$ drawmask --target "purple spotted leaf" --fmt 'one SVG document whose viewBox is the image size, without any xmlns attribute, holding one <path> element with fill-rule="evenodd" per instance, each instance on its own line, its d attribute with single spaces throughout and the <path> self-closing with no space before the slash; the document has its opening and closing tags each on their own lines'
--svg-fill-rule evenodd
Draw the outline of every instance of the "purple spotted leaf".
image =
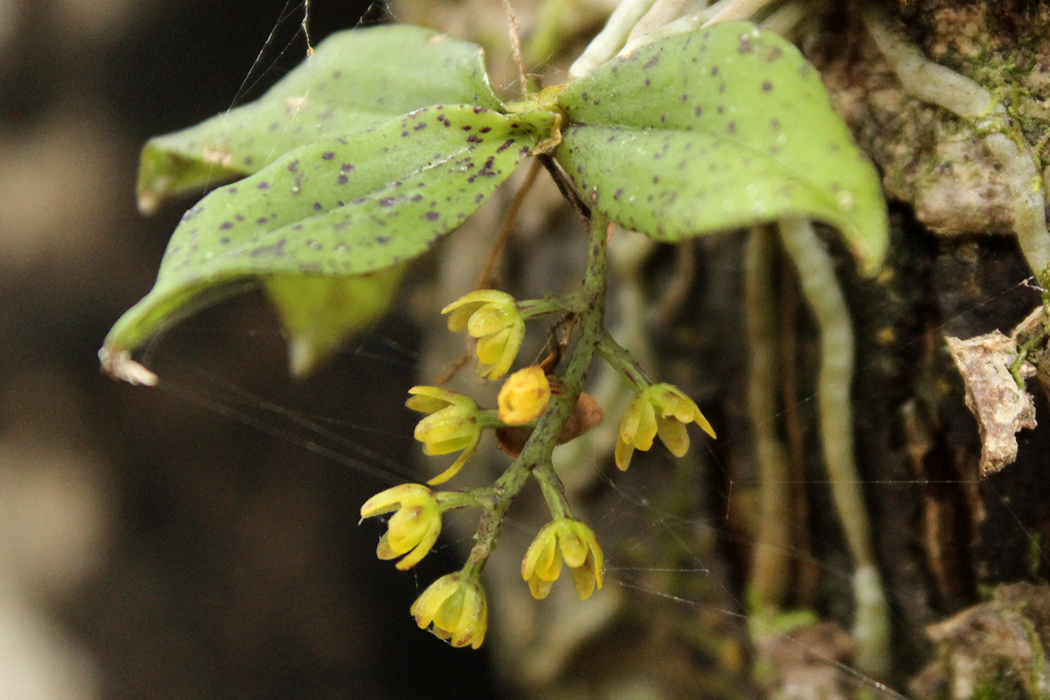
<svg viewBox="0 0 1050 700">
<path fill-rule="evenodd" d="M 834 112 L 818 73 L 792 44 L 775 34 L 742 22 L 729 22 L 659 40 L 604 64 L 585 77 L 566 86 L 556 102 L 569 116 L 556 157 L 586 199 L 620 225 L 663 241 L 678 241 L 691 237 L 777 219 L 786 215 L 803 216 L 828 223 L 840 229 L 865 272 L 872 273 L 880 266 L 888 243 L 887 213 L 875 168 L 853 143 L 847 127 Z"/>
<path fill-rule="evenodd" d="M 436 104 L 468 104 L 496 110 L 501 104 L 488 82 L 481 48 L 423 27 L 392 25 L 340 32 L 324 40 L 308 58 L 255 102 L 233 109 L 187 129 L 151 139 L 143 150 L 138 187 L 140 209 L 151 212 L 163 199 L 253 174 L 289 151 L 313 141 L 337 137 L 372 128 L 409 111 Z"/>
<path fill-rule="evenodd" d="M 443 236 L 463 223 L 537 144 L 533 114 L 528 130 L 517 117 L 467 105 L 440 105 L 417 110 L 350 138 L 316 142 L 291 151 L 254 175 L 214 191 L 186 213 L 174 233 L 162 262 L 155 286 L 145 298 L 123 315 L 107 336 L 102 359 L 124 357 L 163 324 L 197 305 L 205 293 L 236 279 L 278 276 L 357 276 L 388 269 L 421 255 Z"/>
</svg>

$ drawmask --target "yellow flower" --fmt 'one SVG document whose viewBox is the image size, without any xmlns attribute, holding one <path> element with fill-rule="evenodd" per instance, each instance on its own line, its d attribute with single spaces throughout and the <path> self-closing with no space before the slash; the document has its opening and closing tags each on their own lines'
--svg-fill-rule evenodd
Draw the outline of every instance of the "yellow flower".
<svg viewBox="0 0 1050 700">
<path fill-rule="evenodd" d="M 431 486 L 443 483 L 456 474 L 477 449 L 483 429 L 480 419 L 480 410 L 473 400 L 450 390 L 428 386 L 415 386 L 408 391 L 413 395 L 405 404 L 413 410 L 429 414 L 418 423 L 414 432 L 415 439 L 423 443 L 423 452 L 428 455 L 438 455 L 464 450 L 458 459 L 444 472 L 428 481 Z"/>
<path fill-rule="evenodd" d="M 423 630 L 433 624 L 432 632 L 438 637 L 451 642 L 454 647 L 470 645 L 477 650 L 484 640 L 487 624 L 487 605 L 484 591 L 478 582 L 459 573 L 443 576 L 429 586 L 413 604 L 410 611 L 415 617 L 417 625 Z"/>
<path fill-rule="evenodd" d="M 397 511 L 388 521 L 388 530 L 382 537 L 377 548 L 377 556 L 382 560 L 392 560 L 402 555 L 408 554 L 395 565 L 400 570 L 406 570 L 417 564 L 433 547 L 441 531 L 441 510 L 431 490 L 421 485 L 409 483 L 394 487 L 373 496 L 361 508 L 362 519 Z"/>
<path fill-rule="evenodd" d="M 689 422 L 694 422 L 714 439 L 715 432 L 694 401 L 677 388 L 669 384 L 656 384 L 639 391 L 628 406 L 621 424 L 615 454 L 617 467 L 621 470 L 627 469 L 635 449 L 650 450 L 654 439 L 658 435 L 671 452 L 678 458 L 687 452 L 690 442 L 686 426 Z"/>
<path fill-rule="evenodd" d="M 479 290 L 467 294 L 443 308 L 442 313 L 451 313 L 448 322 L 448 329 L 454 332 L 466 331 L 477 340 L 476 352 L 479 362 L 477 369 L 478 376 L 486 376 L 493 380 L 506 374 L 520 349 L 525 333 L 525 323 L 513 296 L 496 290 Z"/>
<path fill-rule="evenodd" d="M 563 561 L 568 566 L 579 597 L 585 599 L 602 586 L 603 553 L 592 530 L 581 522 L 568 518 L 559 518 L 545 525 L 532 542 L 522 562 L 521 573 L 535 599 L 544 599 L 548 594 L 552 584 L 560 574 Z"/>
<path fill-rule="evenodd" d="M 510 375 L 502 387 L 498 396 L 499 418 L 508 425 L 524 425 L 537 419 L 545 410 L 551 395 L 551 388 L 545 372 L 540 366 L 534 365 L 517 371 Z"/>
</svg>

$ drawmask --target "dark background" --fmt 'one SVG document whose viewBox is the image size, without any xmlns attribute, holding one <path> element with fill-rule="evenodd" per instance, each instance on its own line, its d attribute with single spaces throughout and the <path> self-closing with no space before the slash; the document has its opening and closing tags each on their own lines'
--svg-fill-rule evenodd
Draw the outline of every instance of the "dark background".
<svg viewBox="0 0 1050 700">
<path fill-rule="evenodd" d="M 440 553 L 407 575 L 374 558 L 379 524 L 357 522 L 359 505 L 371 494 L 407 478 L 404 467 L 416 452 L 401 390 L 413 382 L 415 333 L 398 313 L 351 348 L 331 368 L 301 384 L 288 379 L 283 340 L 261 296 L 254 293 L 222 304 L 178 326 L 150 349 L 149 362 L 164 378 L 156 390 L 115 383 L 99 372 L 96 353 L 109 326 L 149 289 L 169 234 L 189 201 L 176 202 L 146 220 L 134 208 L 137 151 L 148 136 L 181 128 L 256 97 L 305 56 L 301 6 L 279 0 L 156 0 L 140 2 L 15 2 L 0 16 L 0 424 L 0 636 L 20 651 L 0 661 L 0 695 L 51 698 L 387 698 L 493 697 L 483 652 L 453 650 L 415 627 L 407 608 L 428 581 L 457 566 Z M 326 0 L 311 7 L 310 36 L 315 45 L 331 32 L 384 17 L 365 3 Z M 337 437 L 327 439 L 298 424 L 311 420 Z"/>
</svg>

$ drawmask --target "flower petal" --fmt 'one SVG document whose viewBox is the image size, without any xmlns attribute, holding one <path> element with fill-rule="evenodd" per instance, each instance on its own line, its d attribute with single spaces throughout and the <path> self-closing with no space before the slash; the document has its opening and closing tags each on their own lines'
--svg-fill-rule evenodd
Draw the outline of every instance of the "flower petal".
<svg viewBox="0 0 1050 700">
<path fill-rule="evenodd" d="M 441 313 L 444 314 L 468 304 L 507 303 L 516 303 L 514 297 L 508 293 L 492 289 L 473 290 L 447 305 L 442 309 Z"/>
<path fill-rule="evenodd" d="M 413 567 L 427 555 L 439 537 L 441 526 L 440 519 L 436 525 L 432 525 L 419 542 L 415 548 L 395 565 L 398 570 L 405 571 Z"/>
<path fill-rule="evenodd" d="M 490 335 L 487 335 L 479 339 L 476 348 L 476 353 L 478 358 L 482 363 L 491 365 L 499 361 L 508 347 L 508 343 L 512 336 L 513 329 L 510 327 L 506 327 Z"/>
<path fill-rule="evenodd" d="M 462 586 L 457 586 L 442 602 L 435 613 L 433 621 L 434 626 L 448 632 L 452 632 L 457 628 L 463 609 L 463 605 L 465 593 Z"/>
<path fill-rule="evenodd" d="M 513 324 L 517 315 L 516 307 L 507 308 L 494 304 L 486 304 L 473 313 L 468 321 L 466 330 L 473 337 L 480 338 L 494 334 L 508 327 Z"/>
<path fill-rule="evenodd" d="M 548 596 L 553 583 L 553 581 L 546 581 L 542 580 L 537 577 L 531 577 L 528 581 L 530 592 L 534 599 L 540 600 L 544 599 Z"/>
<path fill-rule="evenodd" d="M 560 533 L 558 539 L 561 553 L 566 565 L 574 569 L 580 567 L 586 560 L 589 553 L 589 547 L 579 537 L 576 533 L 566 528 Z"/>
<path fill-rule="evenodd" d="M 619 438 L 615 448 L 615 461 L 618 469 L 624 471 L 628 468 L 635 449 L 633 445 Z"/>
<path fill-rule="evenodd" d="M 592 595 L 596 587 L 601 588 L 600 575 L 596 575 L 596 572 L 593 566 L 593 562 L 589 562 L 590 566 L 585 565 L 579 568 L 570 569 L 570 574 L 573 580 L 574 585 L 581 600 L 585 600 Z"/>
<path fill-rule="evenodd" d="M 485 303 L 471 303 L 451 310 L 449 305 L 443 309 L 442 313 L 452 312 L 447 321 L 447 328 L 452 332 L 458 333 L 467 330 L 470 318 L 474 313 L 478 309 L 482 307 Z"/>
<path fill-rule="evenodd" d="M 404 506 L 393 515 L 388 524 L 387 538 L 390 549 L 400 554 L 406 553 L 418 544 L 426 534 L 431 525 L 428 510 L 424 505 L 413 505 L 411 506 Z"/>
<path fill-rule="evenodd" d="M 653 441 L 657 434 L 658 430 L 656 419 L 655 411 L 651 403 L 645 402 L 638 410 L 639 420 L 636 429 L 634 433 L 632 443 L 637 449 L 648 450 L 652 447 Z"/>
<path fill-rule="evenodd" d="M 452 465 L 439 475 L 428 480 L 427 484 L 432 486 L 444 483 L 450 479 L 458 473 L 469 459 L 476 452 L 479 440 L 475 440 L 472 445 L 468 446 Z"/>
<path fill-rule="evenodd" d="M 664 418 L 657 418 L 658 434 L 660 438 L 671 452 L 677 457 L 683 457 L 687 452 L 690 444 L 690 440 L 686 426 L 681 422 L 673 418 L 668 419 Z"/>
</svg>

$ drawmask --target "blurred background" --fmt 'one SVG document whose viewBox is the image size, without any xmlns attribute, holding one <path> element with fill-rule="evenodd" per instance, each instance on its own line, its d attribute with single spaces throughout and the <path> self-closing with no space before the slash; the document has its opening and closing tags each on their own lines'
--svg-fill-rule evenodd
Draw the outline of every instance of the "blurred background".
<svg viewBox="0 0 1050 700">
<path fill-rule="evenodd" d="M 563 586 L 537 606 L 516 573 L 522 552 L 546 516 L 538 498 L 524 497 L 486 574 L 492 617 L 483 650 L 455 650 L 416 629 L 407 608 L 428 582 L 459 567 L 474 528 L 471 518 L 451 517 L 436 551 L 406 575 L 374 557 L 382 523 L 357 524 L 360 504 L 377 491 L 418 477 L 419 449 L 410 436 L 416 418 L 403 407 L 406 387 L 439 373 L 464 347 L 448 333 L 428 334 L 435 304 L 469 290 L 509 198 L 503 191 L 447 243 L 449 255 L 426 258 L 395 312 L 305 382 L 289 380 L 284 338 L 260 293 L 237 296 L 182 321 L 147 349 L 145 363 L 162 377 L 153 390 L 116 383 L 100 373 L 96 354 L 111 323 L 150 289 L 167 240 L 190 200 L 169 204 L 148 220 L 137 213 L 134 194 L 139 149 L 150 136 L 182 128 L 255 98 L 303 58 L 302 3 L 291 0 L 0 0 L 0 700 L 272 698 L 696 698 L 755 698 L 746 628 L 760 631 L 741 601 L 758 520 L 755 469 L 746 399 L 747 351 L 741 302 L 743 237 L 711 236 L 673 250 L 617 235 L 612 252 L 626 261 L 609 316 L 624 338 L 648 342 L 662 378 L 685 388 L 719 429 L 717 443 L 702 441 L 680 462 L 657 450 L 634 458 L 640 466 L 608 476 L 616 419 L 558 465 L 579 515 L 593 525 L 607 553 L 606 589 L 583 605 Z M 940 337 L 1011 328 L 1039 301 L 1012 238 L 936 238 L 919 224 L 910 205 L 891 207 L 894 242 L 888 269 L 874 282 L 855 280 L 845 251 L 834 247 L 858 331 L 858 452 L 894 610 L 897 688 L 934 655 L 925 626 L 976 602 L 995 583 L 1050 577 L 1050 480 L 1045 479 L 1046 429 L 1022 433 L 1018 465 L 978 483 L 979 437 Z M 791 554 L 800 581 L 794 603 L 848 628 L 850 562 L 830 499 L 814 426 L 815 331 L 796 297 L 789 263 L 777 266 L 786 328 L 797 336 L 799 387 L 783 399 L 798 422 L 795 530 L 806 533 Z M 862 144 L 892 181 L 896 155 L 900 106 L 877 107 L 897 83 L 842 3 L 828 3 L 804 43 Z M 536 184 L 506 257 L 510 287 L 528 296 L 563 286 L 580 274 L 579 222 L 549 182 Z M 497 90 L 517 80 L 499 0 L 400 0 L 396 16 L 486 44 Z M 313 45 L 335 30 L 383 20 L 387 6 L 347 0 L 311 0 L 310 31 Z M 809 645 L 785 644 L 785 667 L 823 658 L 859 697 L 875 687 L 837 661 L 850 657 L 821 626 Z M 988 2 L 921 0 L 886 4 L 923 22 L 930 44 L 956 33 L 955 5 L 979 12 Z M 549 65 L 576 54 L 609 9 L 609 0 L 579 0 L 562 22 L 564 50 Z M 482 453 L 471 478 L 483 479 L 507 460 Z M 536 25 L 535 3 L 518 0 L 525 35 Z M 915 170 L 930 171 L 928 152 Z"/>
<path fill-rule="evenodd" d="M 305 55 L 301 3 L 276 0 L 0 0 L 0 413 L 0 698 L 65 700 L 99 698 L 492 697 L 483 654 L 451 649 L 415 629 L 407 607 L 423 585 L 459 565 L 438 556 L 420 566 L 419 581 L 374 558 L 379 524 L 357 525 L 359 505 L 371 494 L 407 477 L 402 467 L 415 452 L 401 390 L 413 382 L 415 332 L 398 314 L 348 351 L 356 357 L 301 384 L 288 379 L 284 344 L 268 308 L 257 294 L 239 297 L 179 326 L 159 343 L 149 360 L 166 381 L 152 391 L 116 383 L 99 373 L 96 353 L 110 324 L 151 287 L 164 246 L 187 202 L 175 203 L 148 220 L 137 214 L 134 196 L 138 151 L 148 136 L 181 128 L 257 96 Z M 311 6 L 311 39 L 383 16 L 364 2 L 329 0 Z M 299 423 L 313 420 L 351 441 L 323 455 Z"/>
</svg>

